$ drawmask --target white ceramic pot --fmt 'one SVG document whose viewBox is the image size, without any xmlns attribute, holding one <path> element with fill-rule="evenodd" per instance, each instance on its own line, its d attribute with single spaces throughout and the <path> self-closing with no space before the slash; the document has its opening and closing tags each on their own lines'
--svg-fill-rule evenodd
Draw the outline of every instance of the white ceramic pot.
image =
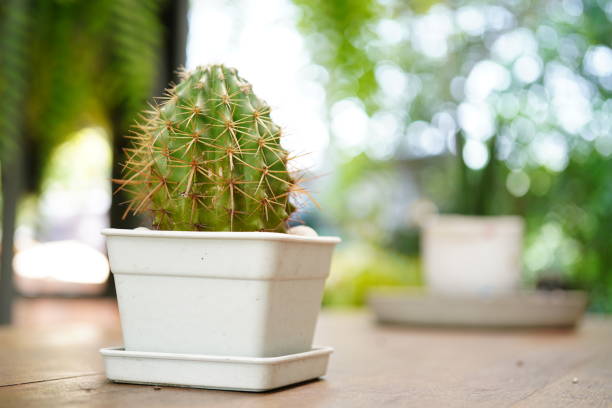
<svg viewBox="0 0 612 408">
<path fill-rule="evenodd" d="M 130 351 L 179 353 L 232 356 L 271 357 L 310 351 L 325 280 L 329 273 L 331 258 L 334 247 L 340 240 L 335 237 L 307 237 L 278 233 L 256 232 L 190 232 L 106 229 L 108 255 L 115 280 L 125 348 Z"/>
<path fill-rule="evenodd" d="M 521 263 L 523 228 L 523 221 L 521 217 L 513 216 L 487 217 L 443 215 L 430 217 L 423 225 L 422 243 L 425 278 L 429 290 L 438 292 L 472 294 L 506 293 L 518 289 L 521 277 Z"/>
</svg>

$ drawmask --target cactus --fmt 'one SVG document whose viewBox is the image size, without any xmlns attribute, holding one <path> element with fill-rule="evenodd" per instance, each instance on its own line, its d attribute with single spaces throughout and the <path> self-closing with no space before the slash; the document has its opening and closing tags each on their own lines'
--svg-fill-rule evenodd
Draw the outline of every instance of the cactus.
<svg viewBox="0 0 612 408">
<path fill-rule="evenodd" d="M 133 194 L 124 216 L 131 212 L 137 214 L 146 211 L 153 215 L 153 228 L 164 230 L 225 231 L 267 231 L 286 232 L 288 219 L 296 208 L 289 200 L 291 192 L 303 192 L 287 170 L 288 154 L 280 145 L 281 129 L 270 119 L 270 107 L 253 93 L 251 85 L 237 74 L 237 70 L 221 65 L 212 65 L 197 68 L 192 72 L 181 71 L 181 82 L 167 89 L 164 97 L 143 114 L 132 135 L 131 147 L 126 150 L 127 159 L 124 165 L 124 179 L 116 180 L 120 185 L 118 190 L 124 189 Z"/>
</svg>

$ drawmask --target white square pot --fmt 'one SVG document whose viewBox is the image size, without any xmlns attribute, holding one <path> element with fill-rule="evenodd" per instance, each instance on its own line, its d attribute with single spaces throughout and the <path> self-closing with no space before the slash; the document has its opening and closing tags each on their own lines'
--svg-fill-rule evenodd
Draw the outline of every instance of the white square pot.
<svg viewBox="0 0 612 408">
<path fill-rule="evenodd" d="M 422 241 L 424 269 L 427 286 L 431 291 L 459 294 L 474 294 L 507 293 L 518 289 L 521 277 L 523 222 L 522 218 L 517 216 L 466 216 L 442 215 L 432 217 L 424 223 Z"/>
<path fill-rule="evenodd" d="M 106 229 L 108 255 L 115 280 L 125 348 L 130 351 L 258 357 L 271 357 L 310 351 L 323 290 L 324 282 L 328 274 L 334 247 L 340 240 L 334 237 L 307 237 L 277 233 L 255 232 L 192 232 Z"/>
</svg>

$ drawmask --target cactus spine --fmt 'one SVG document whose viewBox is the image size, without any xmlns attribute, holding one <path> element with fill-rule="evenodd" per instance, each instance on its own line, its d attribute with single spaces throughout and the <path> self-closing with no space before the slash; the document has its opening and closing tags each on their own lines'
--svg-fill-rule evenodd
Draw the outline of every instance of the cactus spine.
<svg viewBox="0 0 612 408">
<path fill-rule="evenodd" d="M 289 199 L 290 193 L 304 191 L 296 185 L 287 168 L 288 154 L 280 145 L 281 129 L 270 119 L 270 107 L 252 92 L 251 84 L 240 77 L 235 69 L 219 65 L 212 65 L 181 73 L 181 83 L 168 89 L 161 102 L 144 113 L 132 136 L 132 145 L 126 152 L 128 157 L 124 167 L 124 180 L 118 180 L 120 187 L 132 193 L 126 212 L 139 213 L 145 211 L 152 213 L 154 228 L 164 230 L 223 231 L 285 231 L 287 221 L 295 208 Z"/>
</svg>

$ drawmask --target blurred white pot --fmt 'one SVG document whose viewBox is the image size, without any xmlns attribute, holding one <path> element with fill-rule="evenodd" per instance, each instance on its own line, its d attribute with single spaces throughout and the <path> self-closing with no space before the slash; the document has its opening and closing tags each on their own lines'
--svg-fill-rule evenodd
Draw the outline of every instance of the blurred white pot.
<svg viewBox="0 0 612 408">
<path fill-rule="evenodd" d="M 471 216 L 439 215 L 429 218 L 423 225 L 422 243 L 425 278 L 429 289 L 438 292 L 472 294 L 503 293 L 518 289 L 521 277 L 521 256 L 522 252 L 523 222 L 522 218 L 517 216 L 483 217 Z"/>
<path fill-rule="evenodd" d="M 340 239 L 333 237 L 309 237 L 286 234 L 259 232 L 192 232 L 106 229 L 102 233 L 106 236 L 111 269 L 115 278 L 125 349 L 129 351 L 179 353 L 232 356 L 271 357 L 310 351 L 325 280 L 328 275 L 333 249 Z"/>
</svg>

